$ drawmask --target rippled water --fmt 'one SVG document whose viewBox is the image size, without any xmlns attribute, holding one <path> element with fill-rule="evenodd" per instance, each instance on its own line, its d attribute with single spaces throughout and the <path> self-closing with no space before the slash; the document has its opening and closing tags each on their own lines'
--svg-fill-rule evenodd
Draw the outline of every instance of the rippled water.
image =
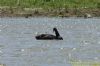
<svg viewBox="0 0 100 66">
<path fill-rule="evenodd" d="M 27 18 L 29 19 L 21 18 L 0 18 L 0 64 L 4 64 L 7 66 L 72 66 L 70 62 L 79 61 L 85 62 L 84 61 L 93 62 L 97 61 L 98 63 L 100 60 L 100 19 L 98 18 L 89 19 L 77 18 L 55 18 L 37 17 L 39 18 L 33 17 L 35 18 Z M 57 27 L 60 33 L 64 40 L 59 41 L 57 40 L 36 40 L 35 37 L 38 32 L 38 34 L 43 33 L 47 33 L 54 34 L 52 30 L 53 27 Z"/>
</svg>

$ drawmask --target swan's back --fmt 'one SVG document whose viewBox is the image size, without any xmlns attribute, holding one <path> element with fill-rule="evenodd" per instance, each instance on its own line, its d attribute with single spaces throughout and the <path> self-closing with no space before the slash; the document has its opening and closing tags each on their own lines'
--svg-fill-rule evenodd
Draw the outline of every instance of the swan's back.
<svg viewBox="0 0 100 66">
<path fill-rule="evenodd" d="M 42 35 L 38 35 L 37 34 L 36 39 L 55 39 L 56 37 L 56 36 L 49 34 L 40 34 Z"/>
</svg>

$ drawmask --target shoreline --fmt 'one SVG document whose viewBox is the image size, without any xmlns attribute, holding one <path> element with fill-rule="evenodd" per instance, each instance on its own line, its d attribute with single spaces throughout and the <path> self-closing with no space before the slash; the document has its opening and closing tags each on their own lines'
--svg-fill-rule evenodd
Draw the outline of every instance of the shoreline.
<svg viewBox="0 0 100 66">
<path fill-rule="evenodd" d="M 47 17 L 63 17 L 61 18 L 66 17 L 66 18 L 69 17 L 83 17 L 87 18 L 96 17 L 100 17 L 100 9 L 98 8 L 61 8 L 57 9 L 59 8 L 55 9 L 50 9 L 36 8 L 24 8 L 10 7 L 0 7 L 0 17 L 26 17 L 24 18 L 32 17 L 36 17 L 40 16 Z"/>
</svg>

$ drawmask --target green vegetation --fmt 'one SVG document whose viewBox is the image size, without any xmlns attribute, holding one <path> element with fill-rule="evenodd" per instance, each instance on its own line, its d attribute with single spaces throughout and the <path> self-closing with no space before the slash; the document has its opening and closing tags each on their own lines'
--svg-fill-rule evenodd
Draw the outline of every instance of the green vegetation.
<svg viewBox="0 0 100 66">
<path fill-rule="evenodd" d="M 71 62 L 72 66 L 100 66 L 100 62 Z"/>
<path fill-rule="evenodd" d="M 0 0 L 0 6 L 9 6 L 13 7 L 11 6 L 17 7 L 17 6 L 29 8 L 76 8 L 74 7 L 81 8 L 100 8 L 100 0 Z"/>
<path fill-rule="evenodd" d="M 83 17 L 88 14 L 89 14 L 95 17 L 100 16 L 100 0 L 0 0 L 0 15 L 3 16 L 27 16 L 25 17 L 30 16 L 42 16 L 40 15 L 45 16 L 53 16 L 68 17 L 76 16 L 79 17 Z"/>
</svg>

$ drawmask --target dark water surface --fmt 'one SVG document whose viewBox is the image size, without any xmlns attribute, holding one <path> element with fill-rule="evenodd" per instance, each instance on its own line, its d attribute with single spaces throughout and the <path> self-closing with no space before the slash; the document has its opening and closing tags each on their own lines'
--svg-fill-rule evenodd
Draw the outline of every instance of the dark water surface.
<svg viewBox="0 0 100 66">
<path fill-rule="evenodd" d="M 87 61 L 92 62 L 99 62 L 100 60 L 100 19 L 98 18 L 89 19 L 77 18 L 67 18 L 69 19 L 63 18 L 55 18 L 37 17 L 39 18 L 33 17 L 35 18 L 27 18 L 29 19 L 21 18 L 0 18 L 0 64 L 4 64 L 7 66 L 72 66 L 70 62 L 79 61 L 83 61 L 81 62 Z M 35 38 L 36 34 L 45 33 L 47 33 L 54 34 L 52 30 L 53 27 L 57 27 L 60 33 L 64 40 L 59 41 L 55 40 L 36 40 Z"/>
</svg>

